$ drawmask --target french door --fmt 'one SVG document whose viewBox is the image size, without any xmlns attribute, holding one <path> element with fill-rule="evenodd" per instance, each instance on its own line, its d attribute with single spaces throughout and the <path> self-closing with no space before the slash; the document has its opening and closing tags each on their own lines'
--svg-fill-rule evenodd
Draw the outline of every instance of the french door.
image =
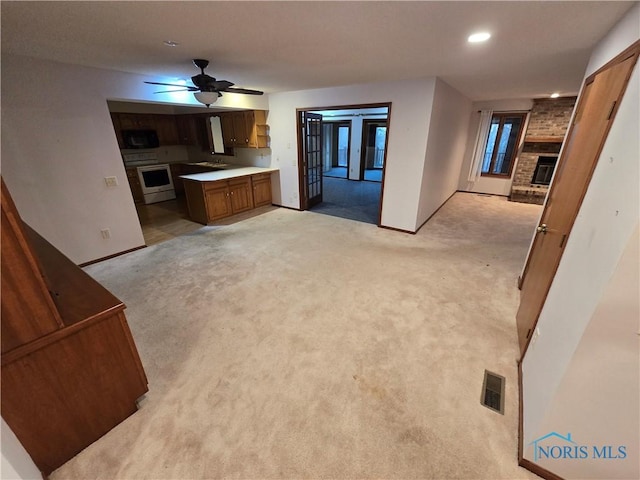
<svg viewBox="0 0 640 480">
<path fill-rule="evenodd" d="M 301 155 L 303 178 L 303 183 L 301 191 L 301 209 L 308 209 L 322 201 L 322 177 L 323 171 L 322 138 L 323 129 L 322 124 L 322 115 L 304 111 L 302 110 L 300 119 L 301 150 Z"/>
</svg>

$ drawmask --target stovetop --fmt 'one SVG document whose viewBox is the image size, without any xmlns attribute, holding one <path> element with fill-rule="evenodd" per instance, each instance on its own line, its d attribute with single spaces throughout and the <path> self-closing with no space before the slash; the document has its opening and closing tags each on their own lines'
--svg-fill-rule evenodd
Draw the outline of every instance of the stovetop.
<svg viewBox="0 0 640 480">
<path fill-rule="evenodd" d="M 126 167 L 132 167 L 150 165 L 158 164 L 158 159 L 156 153 L 133 153 L 129 154 L 124 154 L 122 155 L 124 163 Z"/>
</svg>

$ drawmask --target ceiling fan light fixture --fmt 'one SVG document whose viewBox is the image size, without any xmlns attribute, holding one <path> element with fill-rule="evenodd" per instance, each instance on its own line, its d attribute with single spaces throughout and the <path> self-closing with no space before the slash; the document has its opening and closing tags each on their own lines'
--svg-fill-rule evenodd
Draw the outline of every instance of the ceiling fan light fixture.
<svg viewBox="0 0 640 480">
<path fill-rule="evenodd" d="M 218 92 L 204 92 L 200 91 L 193 94 L 197 101 L 208 106 L 216 102 L 219 96 Z"/>
</svg>

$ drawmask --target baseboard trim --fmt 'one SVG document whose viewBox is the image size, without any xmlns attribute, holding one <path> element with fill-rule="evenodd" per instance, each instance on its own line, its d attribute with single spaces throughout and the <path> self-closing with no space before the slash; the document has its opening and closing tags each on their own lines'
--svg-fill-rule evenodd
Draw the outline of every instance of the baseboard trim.
<svg viewBox="0 0 640 480">
<path fill-rule="evenodd" d="M 559 476 L 528 460 L 524 459 L 519 461 L 519 466 L 520 466 L 546 480 L 565 480 L 564 478 Z"/>
<path fill-rule="evenodd" d="M 406 230 L 388 226 L 384 225 L 378 225 L 379 228 L 381 228 L 399 232 L 409 234 L 415 234 L 416 232 L 414 231 Z"/>
<path fill-rule="evenodd" d="M 292 207 L 276 204 L 272 203 L 272 207 L 273 206 L 286 209 L 297 211 L 304 211 L 300 208 Z"/>
<path fill-rule="evenodd" d="M 484 196 L 492 196 L 510 199 L 510 194 L 501 194 L 491 193 L 479 192 L 467 190 L 458 190 L 456 191 L 462 193 L 466 193 Z"/>
<path fill-rule="evenodd" d="M 145 248 L 147 248 L 147 245 L 142 245 L 137 247 L 123 251 L 107 256 L 77 265 L 82 268 L 87 266 L 107 260 L 113 258 Z"/>
</svg>

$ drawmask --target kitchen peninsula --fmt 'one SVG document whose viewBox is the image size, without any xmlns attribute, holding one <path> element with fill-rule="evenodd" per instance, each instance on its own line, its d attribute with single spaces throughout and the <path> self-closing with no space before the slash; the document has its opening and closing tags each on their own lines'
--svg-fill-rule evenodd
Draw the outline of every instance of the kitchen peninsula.
<svg viewBox="0 0 640 480">
<path fill-rule="evenodd" d="M 271 175 L 279 170 L 275 168 L 245 167 L 231 168 L 227 167 L 208 172 L 179 176 L 183 181 L 189 214 L 190 218 L 195 221 L 204 224 L 261 206 L 271 204 Z"/>
</svg>

